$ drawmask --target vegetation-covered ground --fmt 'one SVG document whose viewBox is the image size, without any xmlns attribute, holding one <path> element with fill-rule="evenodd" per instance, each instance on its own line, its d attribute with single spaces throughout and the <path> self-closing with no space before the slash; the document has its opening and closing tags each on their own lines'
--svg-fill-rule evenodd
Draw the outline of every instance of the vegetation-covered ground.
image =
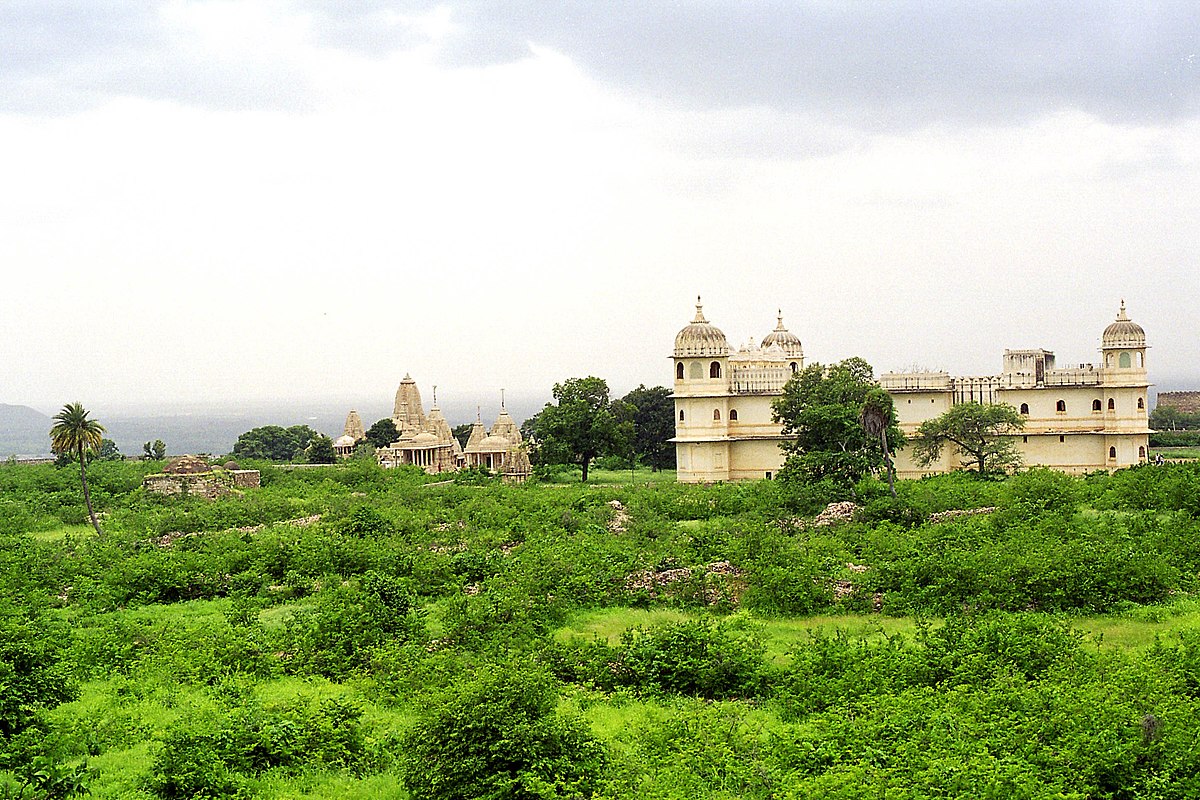
<svg viewBox="0 0 1200 800">
<path fill-rule="evenodd" d="M 75 470 L 8 465 L 0 472 L 0 797 L 68 796 L 83 787 L 99 798 L 263 797 L 982 798 L 1186 798 L 1200 796 L 1200 464 L 1171 464 L 1075 479 L 1037 469 L 1000 482 L 957 475 L 900 484 L 897 502 L 877 483 L 862 484 L 854 518 L 814 525 L 824 497 L 777 481 L 699 488 L 614 472 L 597 485 L 502 485 L 473 474 L 451 485 L 361 462 L 286 472 L 263 464 L 263 488 L 213 502 L 143 494 L 140 477 L 162 464 L 97 463 L 87 471 L 104 535 L 91 531 Z"/>
</svg>

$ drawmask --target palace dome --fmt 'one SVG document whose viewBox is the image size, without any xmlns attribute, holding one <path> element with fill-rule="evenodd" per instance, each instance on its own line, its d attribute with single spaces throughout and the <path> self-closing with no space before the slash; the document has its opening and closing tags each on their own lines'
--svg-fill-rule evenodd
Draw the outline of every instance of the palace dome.
<svg viewBox="0 0 1200 800">
<path fill-rule="evenodd" d="M 1105 328 L 1102 337 L 1102 348 L 1141 348 L 1146 346 L 1145 330 L 1139 325 L 1129 319 L 1126 313 L 1123 299 L 1116 320 Z"/>
<path fill-rule="evenodd" d="M 707 321 L 702 312 L 702 307 L 698 296 L 696 307 L 696 314 L 692 322 L 680 331 L 675 339 L 674 357 L 723 357 L 729 355 L 730 348 L 725 335 L 721 330 Z"/>
<path fill-rule="evenodd" d="M 765 349 L 777 344 L 787 356 L 795 358 L 802 358 L 803 354 L 801 342 L 799 338 L 784 327 L 782 319 L 782 312 L 778 311 L 777 327 L 762 340 L 761 347 Z"/>
</svg>

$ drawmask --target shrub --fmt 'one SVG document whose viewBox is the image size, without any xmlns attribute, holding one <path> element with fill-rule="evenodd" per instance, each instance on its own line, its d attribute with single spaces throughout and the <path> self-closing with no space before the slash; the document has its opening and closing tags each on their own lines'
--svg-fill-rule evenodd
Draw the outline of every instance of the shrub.
<svg viewBox="0 0 1200 800">
<path fill-rule="evenodd" d="M 589 797 L 598 784 L 606 759 L 602 745 L 594 739 L 583 722 L 556 711 L 557 696 L 552 679 L 523 665 L 515 665 L 509 670 L 489 670 L 475 680 L 455 685 L 445 700 L 426 714 L 405 738 L 401 769 L 404 782 L 415 800 L 473 800 L 477 798 L 504 798 L 512 800 Z"/>
</svg>

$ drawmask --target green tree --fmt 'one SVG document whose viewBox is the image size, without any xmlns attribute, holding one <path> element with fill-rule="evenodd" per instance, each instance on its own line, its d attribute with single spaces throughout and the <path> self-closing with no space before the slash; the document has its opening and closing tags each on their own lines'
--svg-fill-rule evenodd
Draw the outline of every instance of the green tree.
<svg viewBox="0 0 1200 800">
<path fill-rule="evenodd" d="M 452 427 L 452 434 L 458 441 L 461 447 L 465 448 L 469 438 L 473 426 L 470 422 L 458 425 Z M 524 434 L 524 426 L 522 426 L 522 431 Z"/>
<path fill-rule="evenodd" d="M 399 439 L 400 435 L 392 418 L 383 418 L 374 423 L 365 433 L 366 440 L 376 448 L 382 448 L 387 447 Z"/>
<path fill-rule="evenodd" d="M 828 482 L 837 494 L 852 495 L 854 486 L 863 476 L 885 467 L 887 462 L 883 441 L 900 442 L 904 440 L 890 407 L 877 409 L 881 413 L 888 411 L 888 421 L 881 434 L 869 434 L 859 418 L 869 397 L 874 397 L 873 404 L 882 406 L 877 396 L 871 393 L 877 389 L 871 365 L 861 358 L 854 357 L 826 367 L 818 363 L 810 364 L 789 379 L 781 395 L 773 403 L 773 419 L 782 425 L 782 431 L 788 438 L 781 445 L 786 457 L 780 478 L 814 483 Z"/>
<path fill-rule="evenodd" d="M 310 441 L 304 452 L 306 464 L 333 464 L 337 459 L 332 440 L 329 436 L 319 434 Z"/>
<path fill-rule="evenodd" d="M 670 390 L 661 386 L 650 388 L 640 385 L 623 397 L 621 401 L 633 407 L 633 450 L 641 462 L 655 471 L 676 468 L 675 446 L 669 441 L 675 435 L 674 404 Z"/>
<path fill-rule="evenodd" d="M 167 450 L 165 443 L 160 439 L 156 439 L 153 443 L 149 442 L 144 442 L 142 460 L 161 460 L 165 458 Z"/>
<path fill-rule="evenodd" d="M 120 461 L 125 458 L 121 453 L 118 446 L 113 439 L 103 438 L 100 446 L 96 452 L 95 459 L 105 461 Z"/>
<path fill-rule="evenodd" d="M 425 715 L 406 737 L 401 772 L 406 785 L 415 800 L 474 800 L 478 798 L 518 800 L 590 797 L 598 787 L 606 760 L 604 748 L 592 735 L 584 721 L 557 713 L 557 692 L 551 679 L 523 665 L 513 669 L 492 671 L 450 693 L 447 700 Z"/>
<path fill-rule="evenodd" d="M 882 388 L 873 388 L 867 393 L 859 414 L 860 423 L 867 434 L 878 438 L 885 462 L 889 488 L 892 498 L 896 497 L 894 464 L 889 447 L 888 430 L 896 425 L 894 406 L 891 396 Z"/>
<path fill-rule="evenodd" d="M 620 431 L 617 417 L 613 412 L 607 384 L 603 379 L 591 376 L 583 378 L 573 378 L 554 385 L 553 394 L 556 403 L 549 403 L 538 413 L 534 433 L 537 444 L 537 453 L 542 463 L 578 463 L 582 469 L 582 481 L 586 483 L 590 464 L 596 457 L 612 453 L 619 455 Z"/>
<path fill-rule="evenodd" d="M 233 449 L 233 455 L 238 458 L 251 458 L 283 462 L 290 461 L 302 456 L 309 445 L 319 434 L 308 425 L 298 425 L 285 428 L 275 425 L 269 425 L 256 428 L 240 435 Z"/>
<path fill-rule="evenodd" d="M 1156 430 L 1193 430 L 1200 429 L 1200 413 L 1190 413 L 1172 406 L 1157 405 L 1149 416 L 1149 426 Z"/>
<path fill-rule="evenodd" d="M 959 455 L 962 467 L 975 470 L 979 475 L 1006 470 L 1021 465 L 1021 456 L 1013 436 L 1024 427 L 1024 419 L 1014 407 L 1003 403 L 982 404 L 975 401 L 956 404 L 940 416 L 922 423 L 913 442 L 913 456 L 918 465 L 927 466 L 938 460 L 947 445 L 953 445 Z"/>
<path fill-rule="evenodd" d="M 90 519 L 98 535 L 102 532 L 93 508 L 86 474 L 87 454 L 98 451 L 104 439 L 105 428 L 101 423 L 88 417 L 89 413 L 79 402 L 64 405 L 61 411 L 53 417 L 54 423 L 50 431 L 52 450 L 55 454 L 74 454 L 80 464 L 80 479 Z"/>
</svg>

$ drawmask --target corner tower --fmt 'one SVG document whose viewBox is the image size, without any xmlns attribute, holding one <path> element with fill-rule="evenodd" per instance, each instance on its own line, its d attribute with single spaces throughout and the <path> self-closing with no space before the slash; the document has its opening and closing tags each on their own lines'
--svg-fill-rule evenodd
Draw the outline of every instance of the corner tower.
<svg viewBox="0 0 1200 800">
<path fill-rule="evenodd" d="M 1129 319 L 1122 299 L 1116 320 L 1107 326 L 1102 335 L 1101 349 L 1102 353 L 1101 388 L 1103 399 L 1104 462 L 1108 470 L 1146 462 L 1148 458 L 1149 437 L 1147 391 L 1149 387 L 1146 365 L 1146 337 L 1144 328 Z"/>
</svg>

